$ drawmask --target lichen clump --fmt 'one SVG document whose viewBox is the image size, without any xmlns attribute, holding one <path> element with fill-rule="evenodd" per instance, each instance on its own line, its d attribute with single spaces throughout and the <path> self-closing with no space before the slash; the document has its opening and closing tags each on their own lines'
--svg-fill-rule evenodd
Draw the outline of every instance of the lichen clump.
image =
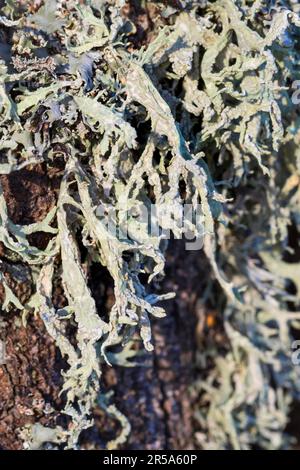
<svg viewBox="0 0 300 470">
<path fill-rule="evenodd" d="M 296 1 L 238 0 L 155 2 L 165 25 L 153 29 L 151 40 L 141 48 L 134 43 L 136 27 L 126 14 L 126 0 L 47 1 L 41 2 L 7 2 L 1 12 L 0 81 L 0 174 L 7 175 L 42 164 L 50 171 L 59 159 L 63 167 L 58 198 L 46 217 L 32 224 L 17 225 L 9 216 L 5 196 L 0 187 L 0 240 L 12 270 L 24 265 L 33 286 L 31 296 L 23 303 L 14 292 L 4 274 L 0 273 L 4 294 L 2 310 L 18 309 L 24 321 L 33 313 L 40 316 L 67 363 L 62 391 L 66 398 L 65 412 L 72 425 L 22 430 L 24 438 L 30 448 L 39 448 L 46 440 L 70 448 L 76 448 L 81 431 L 91 425 L 91 408 L 97 401 L 122 423 L 122 431 L 108 447 L 124 443 L 131 428 L 126 418 L 101 395 L 101 363 L 128 365 L 133 354 L 128 346 L 137 333 L 147 351 L 151 351 L 151 316 L 164 317 L 165 311 L 158 303 L 174 293 L 157 294 L 154 283 L 163 275 L 168 231 L 178 238 L 187 230 L 179 221 L 184 205 L 202 208 L 202 225 L 191 222 L 188 229 L 203 242 L 203 251 L 195 250 L 194 256 L 207 256 L 211 266 L 203 299 L 220 311 L 226 340 L 223 348 L 199 348 L 199 366 L 206 372 L 194 387 L 199 396 L 195 416 L 200 426 L 194 440 L 200 448 L 245 449 L 258 444 L 263 448 L 286 448 L 291 440 L 284 433 L 292 400 L 300 397 L 300 374 L 290 358 L 293 335 L 300 326 L 299 297 L 299 264 L 295 255 L 299 242 L 300 125 L 298 108 L 293 102 L 292 85 L 298 78 L 300 20 Z M 107 315 L 98 310 L 88 283 L 90 265 L 99 262 L 113 279 L 115 303 Z M 141 207 L 171 207 L 170 218 L 154 213 L 155 236 L 139 218 Z M 53 300 L 53 285 L 60 280 L 67 305 L 56 309 Z M 35 244 L 33 234 L 45 233 L 45 247 Z M 67 322 L 77 325 L 73 339 L 68 335 Z M 116 345 L 124 347 L 124 353 L 113 353 Z"/>
</svg>

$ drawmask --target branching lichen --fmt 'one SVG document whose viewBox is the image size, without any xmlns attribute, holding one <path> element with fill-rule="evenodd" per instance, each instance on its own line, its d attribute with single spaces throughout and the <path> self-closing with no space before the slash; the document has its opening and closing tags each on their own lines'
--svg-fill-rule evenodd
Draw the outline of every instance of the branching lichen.
<svg viewBox="0 0 300 470">
<path fill-rule="evenodd" d="M 300 375 L 290 360 L 291 327 L 300 328 L 298 264 L 288 264 L 289 228 L 299 231 L 299 113 L 291 98 L 288 86 L 299 77 L 299 19 L 294 2 L 218 0 L 186 1 L 182 11 L 159 4 L 168 20 L 147 47 L 135 50 L 130 37 L 135 28 L 122 12 L 125 1 L 46 1 L 33 13 L 11 1 L 1 10 L 0 25 L 9 40 L 9 51 L 0 43 L 0 83 L 0 174 L 7 175 L 41 163 L 50 168 L 58 158 L 64 160 L 64 172 L 56 205 L 44 220 L 28 225 L 19 225 L 10 220 L 4 193 L 0 192 L 0 239 L 7 257 L 30 266 L 35 285 L 32 297 L 24 306 L 0 274 L 5 292 L 3 311 L 12 307 L 21 311 L 24 318 L 33 311 L 39 315 L 69 365 L 64 374 L 65 412 L 73 423 L 66 429 L 41 433 L 72 448 L 76 447 L 81 431 L 91 424 L 91 409 L 101 395 L 101 362 L 110 362 L 112 345 L 122 344 L 124 348 L 138 332 L 147 351 L 153 350 L 151 338 L 151 316 L 162 317 L 166 311 L 156 304 L 174 294 L 156 295 L 150 288 L 152 280 L 164 273 L 165 230 L 181 237 L 185 230 L 178 218 L 185 204 L 202 207 L 203 227 L 192 222 L 189 227 L 196 237 L 203 238 L 204 253 L 209 258 L 213 273 L 206 283 L 218 281 L 224 293 L 220 302 L 209 288 L 210 301 L 220 309 L 227 341 L 227 353 L 204 348 L 199 353 L 208 375 L 194 384 L 200 399 L 196 413 L 201 429 L 195 439 L 200 447 L 246 449 L 257 443 L 263 448 L 283 448 L 290 442 L 284 433 L 291 401 L 300 395 Z M 113 281 L 115 301 L 107 319 L 97 308 L 88 283 L 88 266 L 95 259 L 108 270 Z M 168 218 L 155 213 L 153 223 L 159 230 L 153 236 L 136 217 L 142 207 L 153 205 L 171 207 Z M 67 304 L 63 309 L 55 309 L 52 298 L 53 276 L 60 276 Z M 120 420 L 124 430 L 109 447 L 125 442 L 130 428 L 127 419 L 112 405 L 105 404 L 105 410 Z M 37 232 L 47 233 L 50 241 L 45 249 L 36 247 L 29 236 Z M 76 324 L 75 342 L 71 341 L 62 322 L 70 319 Z M 85 262 L 80 258 L 79 237 L 87 252 Z M 141 273 L 148 276 L 148 286 L 141 281 Z M 296 286 L 296 295 L 289 290 L 289 282 Z"/>
</svg>

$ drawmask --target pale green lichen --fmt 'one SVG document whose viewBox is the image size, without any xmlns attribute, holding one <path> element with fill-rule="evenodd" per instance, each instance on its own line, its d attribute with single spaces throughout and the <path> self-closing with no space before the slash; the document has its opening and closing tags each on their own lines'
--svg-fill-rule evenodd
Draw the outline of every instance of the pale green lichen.
<svg viewBox="0 0 300 470">
<path fill-rule="evenodd" d="M 170 10 L 168 23 L 148 46 L 136 52 L 129 38 L 135 27 L 121 14 L 122 1 L 87 1 L 78 7 L 77 2 L 46 0 L 36 13 L 20 12 L 14 2 L 8 2 L 1 13 L 0 25 L 13 30 L 16 39 L 7 59 L 4 46 L 0 43 L 1 174 L 9 174 L 36 163 L 54 164 L 56 158 L 64 157 L 65 168 L 57 203 L 44 220 L 30 225 L 16 225 L 9 219 L 4 194 L 0 193 L 0 240 L 9 254 L 32 267 L 36 289 L 26 305 L 22 305 L 1 274 L 5 292 L 4 310 L 12 305 L 21 311 L 24 319 L 32 311 L 38 312 L 69 366 L 64 374 L 65 412 L 74 422 L 70 429 L 48 430 L 33 427 L 30 448 L 37 448 L 45 441 L 62 442 L 75 449 L 81 431 L 91 425 L 90 413 L 101 392 L 101 360 L 118 361 L 118 355 L 109 351 L 113 345 L 123 344 L 126 355 L 119 357 L 119 364 L 129 365 L 133 356 L 129 342 L 138 331 L 146 349 L 151 352 L 151 316 L 162 317 L 166 312 L 156 303 L 174 294 L 154 295 L 140 281 L 139 274 L 147 272 L 150 281 L 163 272 L 165 244 L 160 233 L 153 237 L 133 216 L 128 222 L 128 236 L 115 236 L 108 228 L 108 214 L 111 207 L 117 210 L 112 222 L 123 230 L 128 207 L 138 212 L 142 203 L 149 206 L 151 202 L 172 207 L 171 219 L 156 217 L 158 227 L 180 236 L 185 229 L 174 221 L 185 203 L 202 206 L 203 233 L 196 224 L 190 226 L 196 236 L 203 236 L 204 252 L 211 262 L 212 274 L 207 281 L 210 287 L 216 278 L 225 292 L 219 305 L 211 287 L 206 290 L 212 304 L 223 309 L 223 322 L 228 343 L 225 356 L 216 349 L 205 348 L 199 353 L 200 363 L 209 373 L 195 384 L 201 405 L 196 415 L 202 429 L 195 437 L 200 447 L 246 449 L 257 443 L 263 448 L 281 448 L 289 444 L 284 432 L 292 398 L 300 397 L 300 375 L 290 360 L 291 325 L 299 329 L 299 291 L 294 295 L 287 291 L 287 278 L 298 288 L 299 265 L 281 260 L 288 246 L 288 229 L 291 224 L 299 230 L 299 114 L 290 97 L 287 86 L 299 77 L 299 19 L 295 2 L 275 1 L 242 1 L 228 0 L 184 2 L 185 11 Z M 81 262 L 77 238 L 78 232 L 87 251 L 88 261 L 97 260 L 107 269 L 114 282 L 115 301 L 107 321 L 103 320 L 88 285 L 87 273 L 88 265 Z M 53 277 L 59 271 L 68 306 L 56 311 L 52 301 Z M 115 407 L 102 400 L 104 408 L 121 422 L 124 431 L 108 447 L 124 444 L 130 429 L 127 420 Z M 39 249 L 29 242 L 28 236 L 36 232 L 48 232 L 52 237 L 45 250 Z M 76 346 L 72 344 L 60 322 L 72 318 L 77 325 Z M 149 130 L 142 137 L 138 125 L 143 122 L 149 123 Z M 42 59 L 51 55 L 51 64 Z"/>
</svg>

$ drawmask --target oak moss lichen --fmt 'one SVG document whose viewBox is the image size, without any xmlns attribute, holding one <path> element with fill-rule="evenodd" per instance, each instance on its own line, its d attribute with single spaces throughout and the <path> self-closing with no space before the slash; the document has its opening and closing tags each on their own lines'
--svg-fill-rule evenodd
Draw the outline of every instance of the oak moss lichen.
<svg viewBox="0 0 300 470">
<path fill-rule="evenodd" d="M 190 227 L 196 236 L 203 236 L 203 250 L 213 268 L 203 298 L 220 310 L 228 343 L 225 350 L 199 349 L 199 365 L 208 372 L 194 387 L 199 395 L 199 406 L 194 415 L 200 426 L 194 440 L 200 448 L 222 448 L 247 449 L 259 444 L 263 448 L 286 448 L 291 440 L 285 433 L 291 402 L 300 398 L 300 375 L 290 358 L 291 343 L 296 330 L 300 328 L 299 285 L 300 266 L 293 251 L 297 248 L 300 218 L 299 205 L 300 159 L 299 148 L 300 124 L 297 106 L 293 104 L 291 86 L 299 77 L 299 55 L 300 19 L 295 1 L 244 0 L 184 1 L 170 4 L 155 2 L 165 20 L 165 27 L 156 30 L 150 43 L 139 49 L 134 47 L 135 26 L 124 13 L 125 0 L 105 1 L 46 0 L 42 2 L 7 1 L 1 10 L 0 77 L 0 174 L 5 175 L 41 164 L 50 170 L 58 158 L 63 161 L 63 174 L 56 203 L 43 220 L 30 224 L 18 225 L 8 217 L 7 202 L 0 187 L 0 240 L 11 265 L 27 265 L 32 279 L 33 293 L 25 303 L 18 298 L 1 272 L 0 280 L 4 288 L 3 317 L 6 310 L 17 309 L 25 322 L 29 315 L 39 315 L 67 363 L 62 392 L 66 398 L 65 412 L 72 424 L 53 429 L 43 428 L 38 424 L 21 431 L 27 447 L 38 448 L 47 441 L 70 448 L 76 448 L 81 431 L 91 425 L 90 410 L 97 401 L 109 413 L 119 419 L 123 430 L 108 447 L 113 448 L 125 442 L 130 430 L 130 423 L 101 393 L 101 363 L 129 365 L 132 355 L 127 345 L 138 332 L 147 351 L 151 351 L 151 316 L 163 317 L 166 311 L 156 304 L 174 294 L 157 295 L 149 287 L 164 271 L 166 242 L 160 234 L 152 237 L 133 215 L 127 223 L 128 236 L 113 236 L 107 225 L 111 206 L 116 210 L 114 223 L 122 230 L 125 218 L 124 204 L 137 214 L 142 204 L 148 207 L 152 204 L 172 206 L 172 218 L 156 218 L 156 225 L 179 236 L 183 228 L 174 223 L 184 204 L 201 205 L 203 216 L 203 233 L 196 224 Z M 88 283 L 88 272 L 92 262 L 102 263 L 113 279 L 115 302 L 106 318 L 97 308 Z M 67 302 L 65 307 L 57 310 L 53 303 L 53 283 L 59 277 Z M 48 245 L 42 248 L 33 244 L 31 235 L 42 232 L 47 234 Z M 72 320 L 77 325 L 75 342 L 68 337 L 65 323 Z M 111 348 L 119 343 L 124 347 L 124 355 L 113 354 Z M 225 294 L 214 295 L 215 279 Z M 87 254 L 82 261 L 78 237 Z M 141 279 L 141 274 L 148 276 L 148 286 Z"/>
</svg>

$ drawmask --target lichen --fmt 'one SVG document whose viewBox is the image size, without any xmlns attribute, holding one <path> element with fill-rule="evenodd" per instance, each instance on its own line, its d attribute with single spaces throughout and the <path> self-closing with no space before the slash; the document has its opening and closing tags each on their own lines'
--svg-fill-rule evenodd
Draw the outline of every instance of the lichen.
<svg viewBox="0 0 300 470">
<path fill-rule="evenodd" d="M 162 317 L 166 311 L 156 304 L 174 294 L 156 295 L 150 284 L 164 272 L 166 243 L 163 234 L 169 231 L 179 238 L 186 230 L 177 219 L 185 205 L 201 206 L 203 224 L 190 223 L 189 230 L 203 241 L 203 249 L 211 264 L 212 273 L 207 281 L 209 301 L 222 311 L 222 320 L 227 342 L 226 353 L 204 348 L 198 352 L 208 375 L 194 384 L 200 400 L 196 416 L 201 428 L 194 438 L 200 447 L 246 449 L 257 443 L 264 448 L 284 448 L 291 442 L 284 432 L 292 399 L 300 399 L 300 376 L 290 359 L 292 329 L 300 328 L 298 264 L 287 261 L 292 249 L 289 235 L 291 228 L 299 233 L 299 113 L 292 100 L 289 86 L 298 76 L 300 18 L 294 1 L 185 1 L 183 9 L 167 7 L 158 1 L 159 9 L 166 10 L 167 24 L 145 48 L 135 49 L 130 38 L 135 27 L 122 12 L 125 1 L 64 1 L 46 0 L 33 13 L 26 2 L 8 2 L 1 12 L 0 24 L 9 46 L 0 43 L 0 113 L 0 174 L 7 175 L 40 163 L 50 169 L 56 159 L 63 159 L 64 171 L 56 204 L 44 219 L 29 225 L 16 224 L 8 217 L 7 202 L 0 187 L 0 238 L 9 259 L 30 266 L 35 291 L 29 301 L 21 304 L 1 273 L 6 297 L 1 309 L 17 308 L 24 319 L 33 312 L 39 315 L 67 363 L 62 392 L 66 397 L 65 413 L 73 423 L 69 428 L 42 432 L 46 440 L 59 433 L 59 443 L 68 448 L 76 448 L 81 431 L 92 424 L 91 409 L 98 399 L 102 402 L 101 364 L 119 359 L 109 351 L 116 344 L 125 347 L 138 333 L 146 350 L 152 351 L 151 316 Z M 115 301 L 107 318 L 99 312 L 88 284 L 88 269 L 95 259 L 106 268 L 113 280 Z M 153 216 L 157 234 L 150 234 L 134 215 L 153 204 L 170 208 L 170 217 Z M 68 306 L 56 310 L 52 300 L 53 278 L 60 276 Z M 124 430 L 108 447 L 113 447 L 125 441 L 130 428 L 126 418 L 111 404 L 104 408 L 120 420 Z M 48 233 L 49 240 L 45 249 L 35 246 L 29 236 L 38 232 Z M 76 323 L 75 345 L 70 339 L 62 321 Z M 43 444 L 40 434 L 36 445 L 37 428 L 32 428 L 33 448 Z M 221 287 L 224 294 L 215 294 L 215 279 Z M 127 365 L 127 358 L 120 355 L 120 364 Z M 80 245 L 85 247 L 85 260 L 81 257 Z M 141 281 L 141 273 L 148 277 L 147 285 Z M 289 288 L 292 282 L 296 293 Z"/>
</svg>

